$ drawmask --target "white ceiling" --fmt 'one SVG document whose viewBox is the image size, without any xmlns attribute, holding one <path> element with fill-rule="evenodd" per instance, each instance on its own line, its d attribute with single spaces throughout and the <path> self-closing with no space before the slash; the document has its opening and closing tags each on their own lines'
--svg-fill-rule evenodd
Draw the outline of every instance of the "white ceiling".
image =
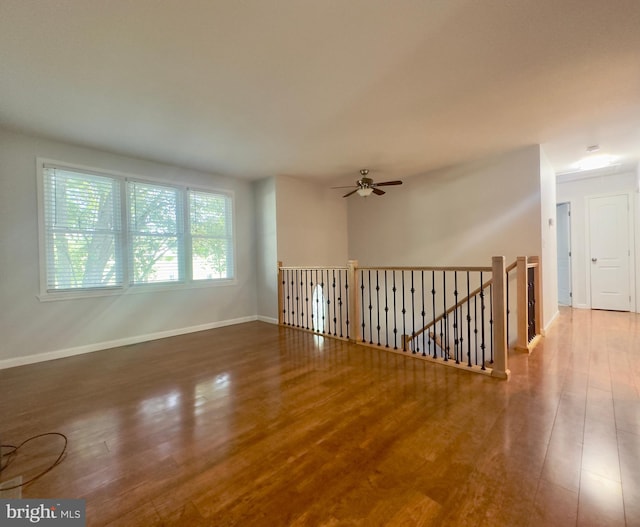
<svg viewBox="0 0 640 527">
<path fill-rule="evenodd" d="M 599 142 L 603 152 L 619 155 L 623 163 L 637 163 L 640 158 L 640 0 L 631 0 L 95 0 L 0 0 L 0 126 L 117 152 L 211 172 L 249 178 L 283 174 L 332 180 L 355 179 L 359 168 L 370 167 L 378 180 L 407 176 L 529 144 L 542 143 L 556 171 L 565 171 L 583 155 L 586 146 Z"/>
</svg>

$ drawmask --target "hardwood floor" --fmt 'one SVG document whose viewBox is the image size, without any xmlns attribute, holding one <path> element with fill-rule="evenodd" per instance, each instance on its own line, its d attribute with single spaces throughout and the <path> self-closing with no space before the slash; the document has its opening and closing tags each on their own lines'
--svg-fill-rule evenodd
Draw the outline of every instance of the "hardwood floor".
<svg viewBox="0 0 640 527">
<path fill-rule="evenodd" d="M 511 353 L 511 379 L 507 382 L 258 322 L 187 335 L 55 361 L 0 371 L 0 438 L 13 445 L 32 435 L 55 430 L 67 434 L 69 443 L 65 461 L 22 491 L 23 497 L 86 498 L 88 525 L 156 526 L 257 525 L 279 526 L 359 525 L 438 526 L 640 526 L 640 315 L 566 309 L 533 354 Z M 56 458 L 62 440 L 49 437 L 31 442 L 2 474 L 2 481 L 21 474 L 26 480 Z"/>
</svg>

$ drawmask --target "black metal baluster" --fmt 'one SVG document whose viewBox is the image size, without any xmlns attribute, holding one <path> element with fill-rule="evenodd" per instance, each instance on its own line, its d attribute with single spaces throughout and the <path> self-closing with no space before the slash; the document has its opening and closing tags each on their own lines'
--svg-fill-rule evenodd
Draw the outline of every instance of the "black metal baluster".
<svg viewBox="0 0 640 527">
<path fill-rule="evenodd" d="M 458 308 L 458 322 L 459 326 L 458 330 L 459 338 L 459 359 L 460 363 L 464 362 L 464 312 L 463 303 Z"/>
<path fill-rule="evenodd" d="M 433 354 L 433 359 L 437 358 L 437 345 L 435 337 L 437 329 L 435 320 L 436 318 L 436 299 L 435 294 L 436 296 L 435 283 L 435 271 L 432 271 L 432 291 L 431 289 L 432 297 L 432 316 L 433 320 L 432 325 L 432 329 L 433 339 L 429 336 L 429 351 L 431 344 L 431 340 L 433 340 L 433 344 L 434 349 Z"/>
<path fill-rule="evenodd" d="M 301 268 L 300 271 L 296 271 L 296 319 L 297 327 L 304 329 L 304 298 L 302 290 L 302 279 L 303 271 Z"/>
<path fill-rule="evenodd" d="M 443 271 L 443 321 L 441 325 L 441 347 L 443 347 L 444 356 L 444 360 L 448 362 L 449 356 L 449 351 L 448 328 L 448 318 L 446 312 L 446 275 L 446 271 Z M 442 332 L 442 327 L 444 324 L 444 335 Z"/>
<path fill-rule="evenodd" d="M 472 366 L 471 359 L 471 318 L 470 311 L 471 307 L 470 288 L 470 274 L 468 270 L 467 273 L 467 326 L 467 352 L 468 366 L 470 367 Z"/>
<path fill-rule="evenodd" d="M 493 305 L 492 301 L 493 297 L 492 290 L 493 284 L 490 284 L 489 288 L 490 308 L 490 363 L 493 364 L 493 356 L 494 358 L 493 349 L 494 334 Z"/>
<path fill-rule="evenodd" d="M 460 363 L 464 362 L 464 340 L 465 342 L 464 333 L 464 322 L 463 303 L 458 306 L 458 312 L 457 319 L 458 327 L 459 349 L 459 361 Z M 461 295 L 463 291 L 459 291 L 459 295 Z"/>
<path fill-rule="evenodd" d="M 536 336 L 537 332 L 535 317 L 535 306 L 537 300 L 535 296 L 535 271 L 533 267 L 527 268 L 528 306 L 528 343 Z"/>
<path fill-rule="evenodd" d="M 380 300 L 379 293 L 380 289 L 379 282 L 379 270 L 376 270 L 376 301 L 377 323 L 377 345 L 379 346 L 381 345 L 380 338 L 380 332 L 381 328 L 380 323 Z"/>
<path fill-rule="evenodd" d="M 474 325 L 475 347 L 474 351 L 475 353 L 475 359 L 474 364 L 477 365 L 478 363 L 478 329 L 477 306 L 477 301 L 478 295 L 474 295 Z"/>
<path fill-rule="evenodd" d="M 282 278 L 283 300 L 283 304 L 282 308 L 283 312 L 283 324 L 288 325 L 288 297 L 289 299 L 288 292 L 287 282 L 288 278 L 288 270 L 283 270 Z"/>
<path fill-rule="evenodd" d="M 406 336 L 406 320 L 405 297 L 405 279 L 404 275 L 405 273 L 403 269 L 401 272 L 402 296 L 402 316 L 403 330 L 402 335 Z M 403 351 L 406 351 L 406 346 L 403 341 Z"/>
<path fill-rule="evenodd" d="M 411 270 L 411 312 L 412 330 L 411 341 L 412 343 L 415 336 L 415 306 L 414 299 L 415 295 L 414 278 L 414 272 L 415 271 Z M 418 345 L 418 349 L 413 349 L 411 353 L 415 353 L 420 351 Z"/>
<path fill-rule="evenodd" d="M 322 324 L 322 333 L 326 333 L 325 320 L 325 312 L 324 297 L 325 289 L 324 274 L 324 270 L 320 270 L 320 278 L 321 280 L 320 285 L 322 293 L 322 312 L 321 316 Z"/>
<path fill-rule="evenodd" d="M 507 281 L 505 285 L 506 289 L 506 331 L 507 349 L 510 345 L 509 328 L 510 311 L 509 296 L 509 273 L 505 272 L 506 276 L 505 280 Z"/>
<path fill-rule="evenodd" d="M 336 284 L 335 269 L 333 269 L 332 272 L 332 279 L 333 301 L 333 312 L 334 332 L 334 336 L 337 336 L 337 315 L 336 308 L 337 310 L 336 301 Z"/>
<path fill-rule="evenodd" d="M 291 295 L 290 310 L 291 316 L 290 323 L 291 321 L 291 326 L 295 326 L 295 306 L 294 302 L 295 288 L 295 271 L 291 270 L 290 294 Z"/>
<path fill-rule="evenodd" d="M 480 272 L 480 276 L 481 290 L 480 294 L 481 304 L 481 323 L 482 321 L 481 330 L 481 354 L 482 362 L 481 369 L 485 370 L 485 323 L 485 308 L 484 295 L 483 278 L 483 274 L 484 273 Z"/>
<path fill-rule="evenodd" d="M 369 328 L 370 338 L 369 343 L 373 345 L 373 340 L 372 338 L 373 334 L 372 315 L 372 301 L 371 278 L 371 270 L 368 270 L 368 296 L 369 302 L 368 306 L 369 312 Z"/>
<path fill-rule="evenodd" d="M 326 334 L 331 335 L 331 292 L 329 289 L 327 292 L 326 311 L 327 329 Z M 329 271 L 327 268 L 326 273 L 326 278 L 327 290 L 330 283 L 330 278 Z"/>
<path fill-rule="evenodd" d="M 439 341 L 441 357 L 443 360 L 447 360 L 446 353 L 446 347 L 444 343 L 444 329 L 445 319 L 446 321 L 445 315 L 441 315 L 439 323 L 440 325 L 440 337 Z"/>
<path fill-rule="evenodd" d="M 346 338 L 349 339 L 350 337 L 350 326 L 349 297 L 350 299 L 349 292 L 349 285 L 348 281 L 349 277 L 349 272 L 345 270 L 345 282 L 344 293 L 347 300 L 346 303 Z"/>
<path fill-rule="evenodd" d="M 366 344 L 366 339 L 365 330 L 366 326 L 365 321 L 365 314 L 364 305 L 365 307 L 364 298 L 365 300 L 364 292 L 365 288 L 364 283 L 364 271 L 361 270 L 361 281 L 360 279 L 361 287 L 361 292 L 362 320 L 361 324 L 362 330 L 362 342 Z"/>
<path fill-rule="evenodd" d="M 459 364 L 460 360 L 459 359 L 459 346 L 458 323 L 458 310 L 457 305 L 458 301 L 457 278 L 457 271 L 454 271 L 454 303 L 453 318 L 454 346 L 454 353 L 455 363 Z"/>
<path fill-rule="evenodd" d="M 317 307 L 318 297 L 317 293 L 314 289 L 314 273 L 315 271 L 315 279 L 317 283 L 317 269 L 311 271 L 311 293 L 312 297 L 311 302 L 312 303 L 311 308 L 311 330 L 316 331 L 317 329 L 315 324 L 313 304 L 314 300 L 314 293 L 315 297 L 316 307 L 315 311 L 317 314 Z"/>
<path fill-rule="evenodd" d="M 397 292 L 396 283 L 395 270 L 393 270 L 393 289 L 392 287 L 393 295 L 393 305 L 394 327 L 393 331 L 394 335 L 394 350 L 397 350 L 397 320 L 396 297 L 396 290 Z"/>
<path fill-rule="evenodd" d="M 303 285 L 303 270 L 301 269 L 299 274 L 300 280 L 300 327 L 304 329 L 304 299 L 303 290 L 304 292 Z"/>
<path fill-rule="evenodd" d="M 385 301 L 385 347 L 388 348 L 389 346 L 389 333 L 388 329 L 389 325 L 388 320 L 388 314 L 389 310 L 388 301 L 388 292 L 387 273 L 387 269 L 384 272 L 384 279 Z"/>
<path fill-rule="evenodd" d="M 421 312 L 422 318 L 422 328 L 424 328 L 426 324 L 426 320 L 425 318 L 426 314 L 425 309 L 425 301 L 424 278 L 424 269 L 421 272 L 421 288 L 422 308 Z M 422 356 L 426 356 L 425 335 L 426 331 L 423 330 L 422 335 L 423 346 L 422 347 Z"/>
<path fill-rule="evenodd" d="M 296 269 L 292 275 L 293 281 L 292 288 L 293 298 L 294 302 L 292 302 L 293 306 L 292 305 L 293 315 L 293 325 L 296 327 L 300 327 L 298 324 L 298 316 L 299 310 L 298 303 L 299 299 L 298 294 L 298 270 Z"/>
<path fill-rule="evenodd" d="M 305 284 L 304 288 L 305 296 L 305 301 L 306 321 L 306 325 L 305 327 L 308 331 L 309 327 L 309 289 L 308 274 L 308 270 L 305 269 L 304 274 L 304 280 Z"/>
<path fill-rule="evenodd" d="M 338 290 L 339 294 L 338 299 L 339 308 L 340 332 L 340 337 L 343 338 L 343 327 L 344 323 L 343 318 L 343 311 L 342 307 L 343 303 L 342 298 L 342 291 L 343 291 L 342 287 L 341 270 L 338 270 Z"/>
</svg>

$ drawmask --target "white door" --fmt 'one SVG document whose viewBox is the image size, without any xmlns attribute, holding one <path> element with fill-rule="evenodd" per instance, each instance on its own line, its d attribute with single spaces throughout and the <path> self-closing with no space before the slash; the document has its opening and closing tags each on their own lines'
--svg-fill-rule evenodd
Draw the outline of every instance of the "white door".
<svg viewBox="0 0 640 527">
<path fill-rule="evenodd" d="M 570 203 L 559 203 L 557 206 L 557 254 L 558 279 L 558 303 L 561 305 L 572 306 L 571 281 L 571 241 L 570 218 Z"/>
<path fill-rule="evenodd" d="M 591 289 L 591 303 L 593 309 L 630 311 L 630 282 L 629 275 L 630 263 L 628 194 L 589 198 L 590 259 Z"/>
</svg>

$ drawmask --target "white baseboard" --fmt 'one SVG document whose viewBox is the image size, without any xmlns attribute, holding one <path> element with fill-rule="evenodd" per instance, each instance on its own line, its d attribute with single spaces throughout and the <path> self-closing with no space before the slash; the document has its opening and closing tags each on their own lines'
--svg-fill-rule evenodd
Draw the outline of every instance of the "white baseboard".
<svg viewBox="0 0 640 527">
<path fill-rule="evenodd" d="M 259 320 L 256 315 L 220 321 L 194 326 L 180 328 L 108 341 L 99 342 L 87 345 L 30 355 L 22 357 L 18 357 L 0 360 L 0 370 L 25 365 L 68 357 L 123 346 L 201 331 Z"/>
<path fill-rule="evenodd" d="M 258 321 L 260 321 L 268 323 L 277 325 L 278 323 L 278 319 L 276 318 L 268 317 L 260 315 L 258 315 L 257 318 Z"/>
<path fill-rule="evenodd" d="M 542 333 L 543 336 L 546 335 L 547 331 L 556 320 L 560 314 L 559 310 L 556 310 L 556 311 L 549 322 L 544 326 Z"/>
</svg>

